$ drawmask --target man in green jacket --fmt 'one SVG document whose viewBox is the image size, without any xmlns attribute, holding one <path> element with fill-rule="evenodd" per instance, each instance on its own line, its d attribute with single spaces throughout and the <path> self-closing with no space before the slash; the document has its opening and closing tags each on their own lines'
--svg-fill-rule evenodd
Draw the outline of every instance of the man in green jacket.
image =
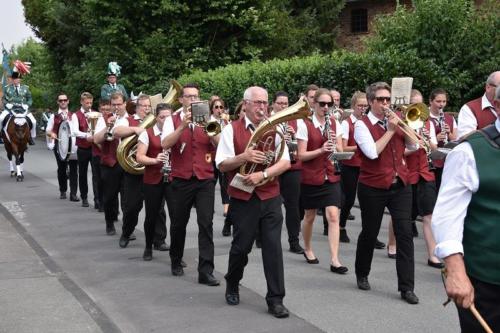
<svg viewBox="0 0 500 333">
<path fill-rule="evenodd" d="M 122 84 L 117 83 L 117 79 L 120 74 L 121 67 L 115 62 L 111 62 L 108 64 L 107 79 L 107 83 L 101 87 L 101 99 L 106 100 L 110 100 L 111 94 L 116 91 L 120 91 L 123 95 L 126 102 L 129 98 L 129 97 L 125 88 Z"/>
</svg>

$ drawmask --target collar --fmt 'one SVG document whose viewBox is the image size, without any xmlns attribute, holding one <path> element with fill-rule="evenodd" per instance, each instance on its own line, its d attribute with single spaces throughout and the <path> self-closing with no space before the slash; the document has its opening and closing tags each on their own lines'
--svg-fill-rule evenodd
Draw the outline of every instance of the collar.
<svg viewBox="0 0 500 333">
<path fill-rule="evenodd" d="M 80 113 L 81 112 L 84 114 L 88 113 L 82 108 L 84 107 L 81 107 L 80 109 Z M 90 112 L 90 111 L 89 110 L 89 112 Z"/>
<path fill-rule="evenodd" d="M 69 109 L 64 110 L 60 109 L 58 109 L 58 114 L 65 113 L 69 113 Z"/>
<path fill-rule="evenodd" d="M 162 133 L 161 129 L 157 128 L 159 127 L 155 125 L 153 128 L 154 136 L 160 136 Z"/>
<path fill-rule="evenodd" d="M 252 123 L 249 118 L 245 115 L 245 129 L 249 129 L 248 128 L 251 123 L 253 125 L 256 130 L 257 126 L 254 126 L 256 125 Z"/>
<path fill-rule="evenodd" d="M 117 119 L 122 119 L 130 117 L 129 116 L 127 112 L 125 112 L 123 116 L 121 116 L 117 115 Z"/>
<path fill-rule="evenodd" d="M 323 128 L 324 125 L 321 125 L 318 119 L 317 118 L 316 113 L 314 113 L 312 117 L 312 122 L 315 128 Z"/>
<path fill-rule="evenodd" d="M 355 114 L 351 114 L 350 117 L 351 121 L 353 124 L 358 120 L 360 120 L 353 115 Z"/>
<path fill-rule="evenodd" d="M 482 96 L 481 103 L 481 110 L 482 110 L 489 109 L 487 110 L 493 109 L 494 111 L 494 107 L 493 106 L 487 98 L 485 94 Z"/>
<path fill-rule="evenodd" d="M 373 111 L 370 111 L 367 116 L 371 123 L 373 125 L 377 124 L 378 120 L 379 121 L 381 120 L 375 116 L 372 112 Z"/>
<path fill-rule="evenodd" d="M 134 114 L 133 117 L 133 119 L 140 121 L 142 121 L 140 117 L 136 114 Z"/>
</svg>

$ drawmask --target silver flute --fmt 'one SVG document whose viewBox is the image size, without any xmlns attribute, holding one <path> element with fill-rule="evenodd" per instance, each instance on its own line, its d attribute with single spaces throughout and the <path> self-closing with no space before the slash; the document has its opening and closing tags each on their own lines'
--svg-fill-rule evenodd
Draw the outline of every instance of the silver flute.
<svg viewBox="0 0 500 333">
<path fill-rule="evenodd" d="M 445 121 L 445 117 L 443 109 L 439 109 L 439 124 L 441 129 L 442 130 L 440 131 L 445 133 L 445 136 L 443 140 L 443 143 L 446 144 L 448 143 L 448 134 L 445 128 L 446 124 Z"/>
</svg>

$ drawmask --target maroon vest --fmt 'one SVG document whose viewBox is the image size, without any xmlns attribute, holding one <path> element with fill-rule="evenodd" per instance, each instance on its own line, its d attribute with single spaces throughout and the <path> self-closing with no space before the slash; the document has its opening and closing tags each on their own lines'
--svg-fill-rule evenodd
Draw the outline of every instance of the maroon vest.
<svg viewBox="0 0 500 333">
<path fill-rule="evenodd" d="M 245 119 L 235 120 L 229 125 L 233 127 L 233 141 L 235 156 L 236 156 L 244 152 L 247 144 L 251 136 L 251 131 L 245 127 Z M 277 197 L 280 193 L 279 184 L 276 176 L 274 179 L 261 186 L 255 187 L 254 192 L 260 200 L 265 200 Z M 230 185 L 228 185 L 227 191 L 230 197 L 233 197 L 242 200 L 248 201 L 251 197 L 253 193 L 249 193 L 235 188 Z M 228 184 L 230 184 L 235 175 L 239 171 L 239 167 L 237 169 L 227 172 L 228 180 Z M 272 136 L 273 141 L 271 145 L 274 147 L 274 135 Z M 258 167 L 257 166 L 256 171 L 260 171 L 263 169 Z"/>
<path fill-rule="evenodd" d="M 84 132 L 88 132 L 88 123 L 84 113 L 79 110 L 75 112 L 75 114 L 78 120 L 78 123 L 79 131 Z M 80 138 L 76 137 L 76 143 L 77 147 L 85 149 L 91 148 L 92 144 L 89 142 L 84 138 Z"/>
<path fill-rule="evenodd" d="M 343 165 L 345 165 L 355 167 L 360 167 L 361 163 L 361 159 L 360 155 L 359 148 L 354 152 L 354 154 L 351 159 L 341 161 Z M 357 145 L 354 139 L 354 124 L 352 121 L 351 117 L 349 116 L 346 120 L 348 124 L 349 128 L 349 136 L 347 139 L 347 145 L 350 146 L 355 146 Z"/>
<path fill-rule="evenodd" d="M 294 163 L 291 164 L 291 169 L 290 167 L 289 171 L 296 170 L 301 170 L 302 168 L 302 162 L 297 158 L 296 158 Z M 293 120 L 288 122 L 288 125 L 292 127 L 296 134 L 297 132 L 297 120 Z"/>
<path fill-rule="evenodd" d="M 340 181 L 340 175 L 334 175 L 334 168 L 332 162 L 328 159 L 329 153 L 325 153 L 313 159 L 303 162 L 302 166 L 301 183 L 309 185 L 322 185 L 327 178 L 330 183 L 335 183 Z M 326 140 L 323 134 L 319 128 L 315 128 L 313 123 L 310 119 L 305 119 L 304 122 L 306 125 L 308 133 L 307 151 L 312 151 L 321 147 Z M 336 123 L 334 118 L 331 118 L 331 127 L 332 131 L 336 132 Z"/>
<path fill-rule="evenodd" d="M 55 132 L 53 133 L 58 134 L 59 129 L 60 125 L 63 121 L 63 118 L 60 113 L 56 113 L 54 117 L 54 122 L 52 132 Z M 72 113 L 68 111 L 68 121 L 71 122 L 72 118 Z"/>
<path fill-rule="evenodd" d="M 477 130 L 481 129 L 489 125 L 494 123 L 497 117 L 494 115 L 488 107 L 482 109 L 482 97 L 481 97 L 466 103 L 466 104 L 472 111 L 477 121 Z"/>
<path fill-rule="evenodd" d="M 92 144 L 92 156 L 96 156 L 101 157 L 102 152 L 101 151 L 101 150 L 97 144 Z"/>
<path fill-rule="evenodd" d="M 404 156 L 405 144 L 404 135 L 399 128 L 385 148 L 376 159 L 368 159 L 360 149 L 361 159 L 359 182 L 368 186 L 383 189 L 389 189 L 396 175 L 402 180 L 405 185 L 408 184 L 408 170 Z M 385 130 L 380 126 L 377 123 L 373 125 L 368 117 L 364 117 L 361 121 L 365 123 L 371 134 L 375 142 L 381 138 L 385 134 Z"/>
<path fill-rule="evenodd" d="M 101 164 L 106 166 L 111 167 L 115 166 L 117 162 L 116 155 L 116 151 L 118 147 L 119 143 L 119 139 L 115 139 L 112 141 L 105 141 L 100 145 L 102 145 L 101 154 Z"/>
<path fill-rule="evenodd" d="M 449 127 L 451 132 L 453 132 L 454 128 L 454 120 L 453 116 L 447 113 L 444 113 L 444 121 Z M 430 118 L 433 122 L 435 128 L 436 134 L 437 135 L 441 133 L 443 129 L 441 128 L 439 118 L 435 118 L 433 117 L 431 118 Z M 435 160 L 433 161 L 433 165 L 437 168 L 443 168 L 444 166 L 444 159 L 442 160 Z M 444 145 L 444 141 L 438 141 L 438 147 L 443 147 Z"/>
<path fill-rule="evenodd" d="M 134 116 L 130 116 L 126 118 L 128 120 L 129 126 L 130 127 L 138 127 L 140 124 L 140 120 L 138 120 L 134 118 L 132 117 Z"/>
<path fill-rule="evenodd" d="M 143 177 L 143 182 L 146 184 L 151 184 L 153 185 L 158 184 L 163 180 L 163 175 L 161 171 L 163 165 L 162 163 L 158 163 L 154 165 L 146 165 Z M 152 158 L 156 158 L 158 154 L 162 152 L 161 141 L 160 136 L 154 136 L 154 126 L 146 130 L 148 136 L 149 142 L 148 148 L 145 156 Z"/>
<path fill-rule="evenodd" d="M 427 181 L 434 181 L 435 179 L 434 173 L 429 170 L 429 166 L 426 152 L 424 148 L 420 148 L 416 151 L 406 156 L 406 160 L 409 173 L 409 177 L 408 178 L 409 184 L 417 184 L 420 178 L 421 177 Z M 428 119 L 424 125 L 427 130 L 430 131 L 430 123 Z"/>
<path fill-rule="evenodd" d="M 183 130 L 178 140 L 171 150 L 172 177 L 184 179 L 189 179 L 194 176 L 199 180 L 213 179 L 214 175 L 212 159 L 212 154 L 215 148 L 210 141 L 210 139 L 203 129 L 195 125 L 192 131 L 189 126 Z M 180 117 L 180 113 L 172 115 L 172 120 L 174 125 L 174 129 L 180 126 L 182 121 Z M 181 154 L 181 149 L 183 150 Z"/>
</svg>

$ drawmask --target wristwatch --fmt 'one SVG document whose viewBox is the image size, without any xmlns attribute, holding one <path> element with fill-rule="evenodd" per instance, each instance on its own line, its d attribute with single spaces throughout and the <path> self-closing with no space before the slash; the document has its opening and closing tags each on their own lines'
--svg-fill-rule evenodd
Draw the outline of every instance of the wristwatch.
<svg viewBox="0 0 500 333">
<path fill-rule="evenodd" d="M 266 168 L 263 172 L 263 179 L 266 180 L 268 179 L 267 169 Z"/>
</svg>

